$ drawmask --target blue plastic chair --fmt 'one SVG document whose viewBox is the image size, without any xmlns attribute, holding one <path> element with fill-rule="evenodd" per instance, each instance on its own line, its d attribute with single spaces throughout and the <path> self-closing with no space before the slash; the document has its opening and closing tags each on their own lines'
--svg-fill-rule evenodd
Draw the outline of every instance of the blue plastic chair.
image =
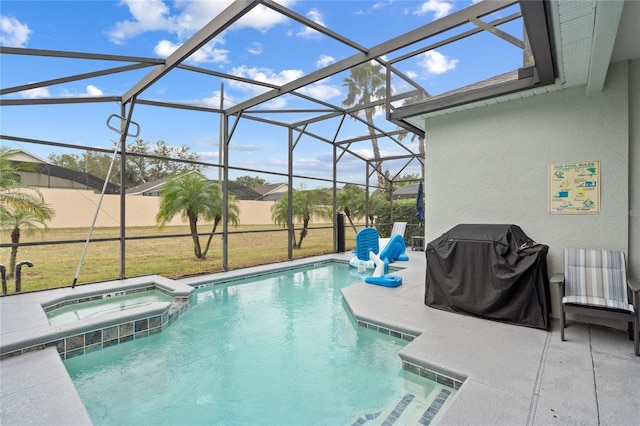
<svg viewBox="0 0 640 426">
<path fill-rule="evenodd" d="M 356 246 L 355 253 L 358 259 L 366 261 L 370 260 L 369 259 L 369 252 L 371 251 L 377 254 L 379 251 L 379 235 L 378 231 L 374 228 L 367 227 L 359 231 L 356 235 Z"/>
</svg>

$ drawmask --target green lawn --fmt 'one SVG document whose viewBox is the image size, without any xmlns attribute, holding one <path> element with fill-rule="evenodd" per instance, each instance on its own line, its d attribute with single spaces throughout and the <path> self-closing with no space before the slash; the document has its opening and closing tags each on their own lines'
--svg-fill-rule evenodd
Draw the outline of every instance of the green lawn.
<svg viewBox="0 0 640 426">
<path fill-rule="evenodd" d="M 206 260 L 198 260 L 193 253 L 193 245 L 190 237 L 144 239 L 127 241 L 125 252 L 126 267 L 125 276 L 130 277 L 153 274 L 174 278 L 222 271 L 222 235 L 214 235 Z M 84 244 L 80 243 L 19 247 L 17 261 L 28 260 L 34 262 L 34 268 L 22 268 L 22 291 L 70 286 L 73 282 Z M 274 230 L 273 226 L 245 226 L 230 228 L 230 232 L 268 230 L 268 232 L 256 232 L 229 235 L 228 267 L 234 269 L 287 260 L 287 233 L 281 229 Z M 78 284 L 117 279 L 120 274 L 120 241 L 107 242 L 91 242 L 79 275 Z M 293 258 L 301 258 L 333 252 L 333 229 L 310 229 L 300 249 L 294 249 Z M 22 237 L 20 242 L 82 240 L 86 238 L 88 229 L 50 229 L 45 233 Z M 189 232 L 188 226 L 160 228 L 156 227 L 142 227 L 126 229 L 126 237 L 153 236 L 184 234 Z M 91 240 L 119 237 L 119 228 L 95 228 Z M 346 231 L 347 251 L 355 248 L 355 231 L 347 226 Z M 0 262 L 8 267 L 10 248 L 0 248 Z M 15 289 L 14 279 L 7 281 L 9 293 L 13 293 Z M 2 243 L 9 242 L 9 234 L 4 233 L 0 235 Z M 202 245 L 206 244 L 206 237 L 201 237 Z"/>
</svg>

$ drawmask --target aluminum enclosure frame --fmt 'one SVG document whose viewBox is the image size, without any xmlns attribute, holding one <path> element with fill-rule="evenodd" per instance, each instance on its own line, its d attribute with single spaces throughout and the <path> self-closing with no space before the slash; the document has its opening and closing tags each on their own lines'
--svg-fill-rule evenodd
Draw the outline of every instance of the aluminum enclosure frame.
<svg viewBox="0 0 640 426">
<path fill-rule="evenodd" d="M 0 89 L 0 95 L 7 95 L 23 91 L 151 67 L 151 71 L 120 96 L 24 99 L 0 98 L 1 107 L 56 104 L 115 102 L 120 105 L 119 115 L 126 118 L 125 128 L 132 121 L 135 104 L 212 113 L 220 115 L 222 123 L 223 171 L 223 269 L 227 270 L 228 237 L 227 210 L 228 192 L 226 186 L 229 175 L 229 145 L 232 141 L 234 130 L 241 120 L 250 120 L 288 128 L 289 202 L 292 203 L 293 155 L 297 139 L 304 135 L 332 146 L 334 159 L 333 172 L 334 213 L 337 178 L 337 163 L 347 153 L 362 161 L 365 165 L 367 195 L 369 190 L 369 177 L 377 171 L 375 163 L 407 158 L 407 163 L 416 160 L 424 165 L 424 154 L 414 151 L 400 140 L 408 131 L 424 139 L 424 130 L 414 125 L 407 119 L 426 112 L 444 109 L 540 85 L 551 84 L 556 76 L 551 39 L 552 35 L 548 17 L 548 0 L 486 0 L 374 46 L 363 46 L 271 0 L 236 0 L 166 59 L 7 47 L 0 47 L 0 54 L 50 57 L 123 62 L 127 65 Z M 280 86 L 261 82 L 183 63 L 191 55 L 257 6 L 263 6 L 294 20 L 357 51 L 354 55 Z M 481 32 L 489 32 L 532 53 L 534 64 L 521 67 L 515 81 L 497 83 L 432 99 L 428 92 L 400 71 L 393 65 L 407 58 Z M 217 78 L 267 87 L 267 92 L 227 108 L 216 108 L 141 98 L 146 90 L 175 68 Z M 347 108 L 325 102 L 297 91 L 308 85 L 370 61 L 375 61 L 385 68 L 387 73 L 387 99 L 375 100 L 365 105 Z M 368 126 L 367 122 L 358 115 L 362 110 L 384 106 L 387 119 L 401 128 L 392 132 L 375 127 L 372 134 L 343 140 L 338 137 L 341 125 L 348 116 Z M 375 159 L 365 158 L 352 147 L 356 143 L 370 141 L 375 137 L 384 137 L 395 143 L 406 155 Z M 319 108 L 292 110 L 261 110 L 257 108 L 264 103 L 283 95 L 295 96 L 316 103 Z M 412 47 L 435 36 L 473 22 L 477 27 L 445 41 L 416 48 L 413 52 L 388 59 L 395 52 Z M 519 18 L 523 19 L 526 40 L 520 41 L 499 31 L 496 26 Z M 338 117 L 340 121 L 333 136 L 318 135 L 308 130 L 306 125 Z M 266 113 L 273 114 L 299 112 L 317 114 L 312 118 L 290 123 L 261 116 Z M 126 277 L 124 261 L 125 241 L 125 191 L 121 191 L 121 278 Z M 480 19 L 515 4 L 520 4 L 521 13 L 489 22 Z M 391 76 L 411 86 L 413 90 L 399 95 L 391 93 Z M 31 143 L 82 148 L 74 145 L 22 139 Z M 19 141 L 21 136 L 0 134 L 0 139 Z M 120 155 L 127 156 L 127 150 L 123 140 Z M 123 189 L 125 172 L 123 160 L 121 172 Z M 289 258 L 292 259 L 292 242 L 289 238 Z M 290 204 L 289 229 L 293 229 Z"/>
</svg>

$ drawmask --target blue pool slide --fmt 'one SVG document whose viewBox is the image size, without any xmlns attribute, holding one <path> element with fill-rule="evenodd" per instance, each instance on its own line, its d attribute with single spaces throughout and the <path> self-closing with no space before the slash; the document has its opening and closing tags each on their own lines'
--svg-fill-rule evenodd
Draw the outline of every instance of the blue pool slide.
<svg viewBox="0 0 640 426">
<path fill-rule="evenodd" d="M 383 246 L 381 252 L 379 248 L 379 235 L 377 230 L 373 228 L 364 228 L 357 233 L 356 238 L 356 248 L 353 252 L 357 255 L 350 260 L 350 265 L 354 267 L 369 269 L 376 268 L 368 253 L 372 252 L 378 255 L 378 252 L 380 257 L 387 265 L 395 260 L 404 261 L 408 261 L 408 257 L 405 252 L 406 248 L 403 236 L 399 235 L 393 235 L 389 240 L 387 244 Z"/>
<path fill-rule="evenodd" d="M 406 248 L 403 235 L 394 235 L 380 253 L 379 256 L 382 260 L 386 262 L 390 262 L 395 260 L 404 261 L 408 261 L 409 259 L 405 252 Z"/>
</svg>

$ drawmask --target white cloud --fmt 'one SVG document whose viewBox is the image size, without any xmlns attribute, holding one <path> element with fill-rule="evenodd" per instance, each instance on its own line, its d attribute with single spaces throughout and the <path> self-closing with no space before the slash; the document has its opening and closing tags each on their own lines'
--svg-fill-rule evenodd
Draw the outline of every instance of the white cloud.
<svg viewBox="0 0 640 426">
<path fill-rule="evenodd" d="M 252 143 L 240 141 L 232 141 L 234 142 L 229 144 L 229 150 L 250 151 L 255 151 L 263 149 L 263 145 Z"/>
<path fill-rule="evenodd" d="M 306 17 L 316 23 L 322 26 L 325 26 L 321 13 L 318 9 L 313 8 L 307 13 Z M 304 28 L 296 33 L 296 35 L 305 38 L 311 38 L 316 37 L 320 35 L 317 31 L 309 27 L 305 26 Z"/>
<path fill-rule="evenodd" d="M 421 16 L 433 13 L 434 17 L 433 18 L 434 20 L 442 18 L 448 15 L 453 7 L 453 4 L 447 1 L 441 0 L 427 0 L 426 2 L 422 3 L 422 5 L 413 11 L 413 15 Z"/>
<path fill-rule="evenodd" d="M 103 96 L 103 91 L 98 88 L 97 87 L 92 85 L 88 85 L 86 88 L 86 93 L 79 96 L 97 97 L 102 96 Z"/>
<path fill-rule="evenodd" d="M 380 2 L 376 2 L 372 7 L 372 9 L 380 9 L 384 7 L 388 6 L 392 4 L 392 1 L 378 1 Z"/>
<path fill-rule="evenodd" d="M 277 97 L 261 105 L 262 108 L 270 110 L 281 110 L 286 108 L 288 102 L 287 101 L 284 97 Z"/>
<path fill-rule="evenodd" d="M 340 88 L 327 84 L 319 82 L 303 87 L 297 90 L 297 91 L 301 93 L 312 97 L 319 100 L 326 101 L 342 94 Z"/>
<path fill-rule="evenodd" d="M 181 44 L 176 44 L 171 42 L 167 40 L 162 40 L 157 43 L 154 49 L 155 54 L 161 57 L 165 58 L 171 55 L 176 49 L 180 47 Z"/>
<path fill-rule="evenodd" d="M 42 87 L 33 89 L 23 91 L 19 93 L 21 97 L 29 99 L 46 98 L 47 98 L 51 96 L 48 89 L 45 87 Z"/>
<path fill-rule="evenodd" d="M 163 0 L 120 0 L 128 8 L 132 18 L 128 20 L 117 22 L 108 33 L 109 40 L 117 44 L 124 44 L 128 39 L 149 31 L 163 31 L 178 35 L 179 40 L 186 40 L 209 22 L 231 4 L 233 0 L 198 1 L 180 0 L 172 3 L 176 10 L 171 10 Z M 286 17 L 262 5 L 258 5 L 232 25 L 232 29 L 247 28 L 255 28 L 263 32 L 280 23 L 287 22 Z M 291 4 L 294 0 L 284 0 L 279 2 L 285 7 Z"/>
<path fill-rule="evenodd" d="M 0 44 L 9 47 L 25 47 L 30 35 L 32 32 L 27 25 L 20 22 L 17 19 L 0 15 Z"/>
<path fill-rule="evenodd" d="M 210 42 L 195 52 L 191 55 L 188 61 L 199 63 L 224 63 L 228 61 L 228 56 L 229 50 L 216 48 L 214 42 Z"/>
<path fill-rule="evenodd" d="M 436 74 L 434 75 L 442 74 L 448 71 L 455 69 L 457 64 L 460 61 L 453 59 L 451 59 L 437 51 L 433 50 L 426 52 L 419 56 L 420 59 L 419 64 L 421 66 L 430 74 Z"/>
<path fill-rule="evenodd" d="M 127 39 L 148 31 L 164 30 L 173 32 L 179 30 L 176 21 L 170 15 L 170 9 L 160 0 L 122 0 L 121 3 L 127 6 L 132 16 L 133 20 L 127 20 L 115 23 L 114 27 L 108 34 L 111 42 L 118 44 L 123 44 Z"/>
<path fill-rule="evenodd" d="M 335 58 L 331 56 L 327 55 L 321 55 L 319 59 L 316 62 L 316 67 L 318 68 L 322 68 L 335 62 L 336 62 Z"/>
<path fill-rule="evenodd" d="M 98 97 L 104 95 L 103 91 L 97 87 L 93 85 L 88 85 L 83 93 L 74 93 L 64 90 L 57 96 L 66 97 Z M 41 87 L 32 89 L 20 92 L 20 96 L 27 99 L 49 98 L 53 96 L 52 95 L 47 87 Z"/>
<path fill-rule="evenodd" d="M 214 91 L 211 96 L 198 101 L 197 103 L 213 108 L 220 108 L 220 91 Z M 235 100 L 230 98 L 228 94 L 225 93 L 224 102 L 224 106 L 225 108 L 236 104 Z"/>
<path fill-rule="evenodd" d="M 231 4 L 233 0 L 222 0 L 206 1 L 197 0 L 193 1 L 179 1 L 175 3 L 177 7 L 182 9 L 178 15 L 174 18 L 177 23 L 182 35 L 188 35 L 198 30 L 204 26 Z M 236 29 L 243 28 L 254 28 L 262 31 L 266 31 L 278 23 L 286 22 L 287 18 L 280 14 L 262 5 L 258 5 L 237 21 L 232 27 Z M 286 7 L 291 1 L 279 2 Z"/>
<path fill-rule="evenodd" d="M 210 151 L 203 151 L 197 152 L 198 155 L 200 159 L 200 161 L 209 162 L 215 162 L 217 163 L 219 156 L 219 155 L 218 151 L 212 151 L 214 150 Z"/>
<path fill-rule="evenodd" d="M 353 12 L 357 15 L 364 15 L 371 14 L 373 10 L 374 11 L 384 8 L 392 4 L 396 0 L 389 0 L 385 1 L 378 1 L 374 3 L 367 9 L 360 9 Z M 370 3 L 365 4 L 368 6 L 369 4 Z M 363 3 L 365 2 L 360 2 Z"/>
<path fill-rule="evenodd" d="M 276 72 L 268 68 L 264 68 L 241 66 L 232 69 L 231 74 L 252 80 L 275 85 L 280 86 L 304 76 L 302 70 L 284 70 Z M 251 96 L 257 96 L 271 89 L 263 86 L 236 81 L 229 81 L 231 87 L 249 94 Z M 269 109 L 284 109 L 287 104 L 287 100 L 283 97 L 278 97 L 261 105 L 262 108 Z"/>
<path fill-rule="evenodd" d="M 234 29 L 247 27 L 250 28 L 254 28 L 264 32 L 278 24 L 288 22 L 288 18 L 281 14 L 263 5 L 259 5 L 254 8 L 237 22 L 233 26 Z M 283 0 L 277 2 L 285 7 L 290 7 L 296 0 Z M 204 2 L 196 1 L 195 3 L 206 3 Z M 215 3 L 218 1 L 214 1 L 211 3 Z"/>
<path fill-rule="evenodd" d="M 188 62 L 199 63 L 223 63 L 228 61 L 228 50 L 215 48 L 216 43 L 213 40 L 195 52 L 189 57 Z M 173 43 L 167 40 L 162 40 L 155 46 L 154 51 L 156 55 L 166 58 L 182 45 L 181 43 Z"/>
<path fill-rule="evenodd" d="M 232 69 L 231 74 L 240 77 L 246 78 L 257 81 L 276 85 L 280 86 L 297 79 L 303 76 L 304 74 L 302 70 L 289 69 L 276 72 L 271 69 L 267 68 L 240 66 Z M 263 92 L 265 88 L 254 86 L 259 93 Z M 241 87 L 253 86 L 241 82 Z"/>
<path fill-rule="evenodd" d="M 248 52 L 255 55 L 259 55 L 262 54 L 262 44 L 259 42 L 253 42 L 247 49 Z"/>
<path fill-rule="evenodd" d="M 207 106 L 213 108 L 220 108 L 220 92 L 218 91 L 214 91 L 216 92 L 213 92 L 212 96 L 202 99 L 199 103 L 205 106 Z"/>
<path fill-rule="evenodd" d="M 372 159 L 374 158 L 374 154 L 372 149 L 368 148 L 361 148 L 357 149 L 352 149 L 353 152 L 357 154 L 366 159 Z"/>
</svg>

